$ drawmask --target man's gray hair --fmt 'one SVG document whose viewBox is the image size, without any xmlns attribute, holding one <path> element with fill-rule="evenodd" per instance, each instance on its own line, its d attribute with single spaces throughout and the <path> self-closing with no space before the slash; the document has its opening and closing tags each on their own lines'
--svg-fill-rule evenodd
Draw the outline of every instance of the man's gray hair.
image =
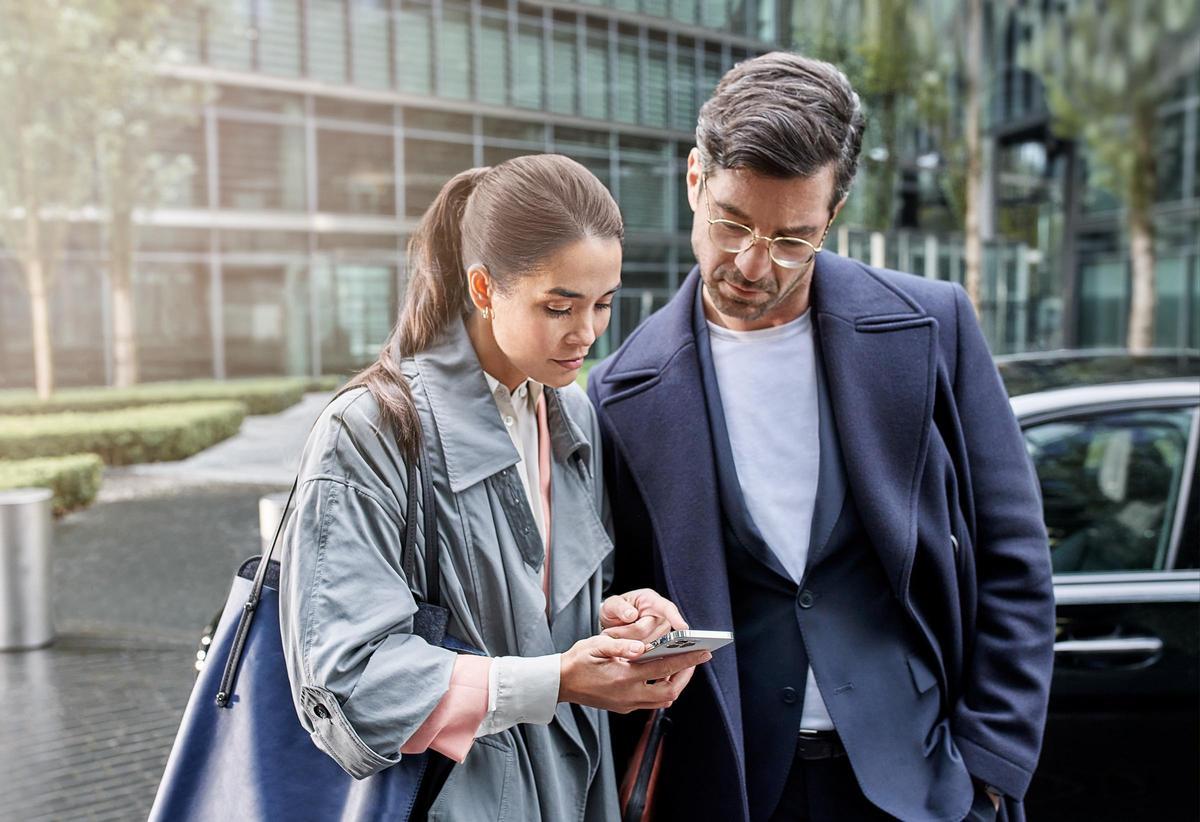
<svg viewBox="0 0 1200 822">
<path fill-rule="evenodd" d="M 847 194 L 857 169 L 865 121 L 859 97 L 844 74 L 830 63 L 787 52 L 773 52 L 739 63 L 726 73 L 700 112 L 695 136 L 704 171 L 743 168 L 774 178 L 810 177 L 830 162 L 834 164 L 835 189 L 831 208 Z"/>
</svg>

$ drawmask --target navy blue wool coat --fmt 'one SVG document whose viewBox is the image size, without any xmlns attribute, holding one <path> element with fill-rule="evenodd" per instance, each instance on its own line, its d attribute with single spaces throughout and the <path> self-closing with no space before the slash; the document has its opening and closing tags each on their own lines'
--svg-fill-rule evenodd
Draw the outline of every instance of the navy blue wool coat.
<svg viewBox="0 0 1200 822">
<path fill-rule="evenodd" d="M 845 465 L 846 482 L 894 593 L 929 645 L 945 707 L 935 727 L 916 729 L 927 747 L 947 732 L 969 774 L 1006 793 L 1006 817 L 1017 820 L 1041 747 L 1053 661 L 1054 608 L 1050 561 L 1036 480 L 1009 403 L 966 293 L 954 284 L 878 269 L 822 251 L 816 259 L 811 294 L 814 325 Z M 617 352 L 591 371 L 588 391 L 598 410 L 616 541 L 614 592 L 653 586 L 674 601 L 695 629 L 733 629 L 716 466 L 691 317 L 700 275 L 694 270 L 671 302 L 641 325 Z M 668 746 L 656 802 L 669 818 L 748 820 L 742 713 L 754 709 L 740 702 L 735 641 L 733 652 L 719 651 L 670 710 L 675 727 L 686 722 L 699 744 Z M 866 745 L 850 757 L 859 781 L 878 790 L 904 792 L 906 786 L 890 776 L 894 766 Z M 899 722 L 884 706 L 864 704 L 862 720 L 870 728 Z M 957 551 L 948 534 L 959 534 Z"/>
</svg>

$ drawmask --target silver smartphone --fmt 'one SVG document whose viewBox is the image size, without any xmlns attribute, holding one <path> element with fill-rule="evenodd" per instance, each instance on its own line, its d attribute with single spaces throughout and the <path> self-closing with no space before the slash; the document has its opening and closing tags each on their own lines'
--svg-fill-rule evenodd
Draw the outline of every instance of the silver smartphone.
<svg viewBox="0 0 1200 822">
<path fill-rule="evenodd" d="M 632 662 L 643 662 L 664 657 L 701 650 L 714 651 L 732 642 L 734 638 L 732 632 L 722 631 L 708 631 L 686 630 L 671 632 L 647 644 L 647 650 Z"/>
</svg>

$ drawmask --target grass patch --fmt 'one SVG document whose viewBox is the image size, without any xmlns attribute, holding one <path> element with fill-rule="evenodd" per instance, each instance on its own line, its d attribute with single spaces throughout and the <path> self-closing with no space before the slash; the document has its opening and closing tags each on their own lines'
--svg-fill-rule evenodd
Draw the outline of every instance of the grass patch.
<svg viewBox="0 0 1200 822">
<path fill-rule="evenodd" d="M 318 378 L 296 377 L 205 380 L 147 383 L 124 389 L 101 387 L 60 390 L 46 403 L 38 401 L 35 392 L 28 390 L 0 391 L 0 415 L 103 411 L 180 402 L 215 401 L 233 401 L 242 403 L 251 415 L 277 413 L 295 404 L 306 391 L 331 391 L 345 382 L 345 378 L 332 375 Z"/>
<path fill-rule="evenodd" d="M 74 454 L 66 456 L 13 461 L 0 459 L 0 490 L 33 487 L 49 488 L 53 493 L 52 507 L 56 516 L 87 506 L 95 499 L 101 484 L 103 461 L 95 454 Z"/>
<path fill-rule="evenodd" d="M 240 402 L 196 402 L 131 408 L 118 411 L 87 413 L 72 412 L 51 414 L 0 416 L 0 459 L 28 459 L 90 452 L 98 454 L 109 466 L 183 459 L 235 434 L 246 414 L 246 407 Z"/>
</svg>

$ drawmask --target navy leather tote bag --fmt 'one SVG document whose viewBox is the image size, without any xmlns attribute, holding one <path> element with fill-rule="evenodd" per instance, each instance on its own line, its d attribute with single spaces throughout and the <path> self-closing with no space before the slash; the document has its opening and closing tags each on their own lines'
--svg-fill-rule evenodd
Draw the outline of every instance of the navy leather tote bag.
<svg viewBox="0 0 1200 822">
<path fill-rule="evenodd" d="M 278 594 L 279 564 L 271 558 L 283 527 L 282 520 L 266 556 L 248 559 L 237 572 L 203 670 L 193 688 L 150 815 L 152 822 L 255 820 L 386 820 L 398 822 L 423 818 L 455 763 L 435 751 L 403 756 L 396 765 L 358 781 L 317 748 L 296 715 L 286 669 L 279 626 Z M 438 604 L 440 591 L 437 540 L 426 540 L 427 596 L 414 619 L 414 632 L 429 642 L 461 653 L 482 653 L 447 635 L 448 612 Z M 409 580 L 414 579 L 418 487 L 424 499 L 425 535 L 436 534 L 436 508 L 422 449 L 419 487 L 415 460 L 409 460 L 407 522 L 402 557 Z M 285 512 L 296 492 L 294 484 Z"/>
</svg>

